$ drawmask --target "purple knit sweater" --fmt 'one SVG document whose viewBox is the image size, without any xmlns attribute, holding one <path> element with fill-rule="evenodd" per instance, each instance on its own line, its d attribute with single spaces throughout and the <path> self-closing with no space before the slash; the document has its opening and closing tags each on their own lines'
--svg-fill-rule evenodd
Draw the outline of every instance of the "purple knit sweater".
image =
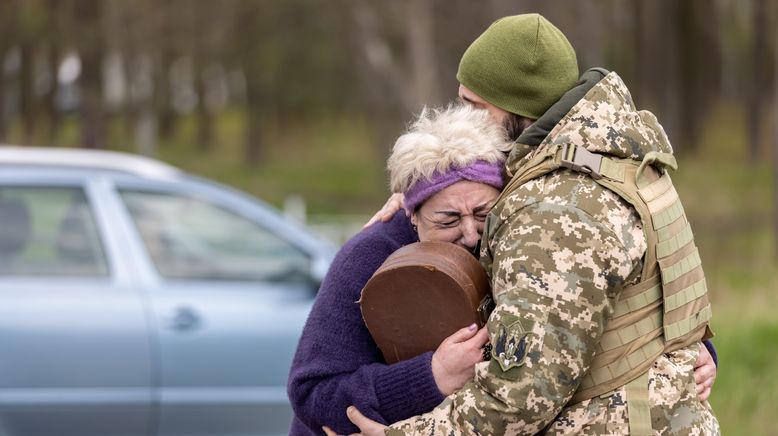
<svg viewBox="0 0 778 436">
<path fill-rule="evenodd" d="M 341 435 L 359 431 L 346 417 L 346 408 L 353 404 L 368 417 L 385 424 L 390 424 L 431 410 L 445 399 L 437 387 L 431 372 L 431 352 L 391 365 L 387 365 L 364 323 L 357 301 L 364 285 L 389 255 L 401 247 L 419 240 L 403 210 L 399 211 L 390 222 L 377 224 L 362 231 L 350 240 L 341 248 L 324 280 L 303 331 L 291 369 L 288 387 L 289 398 L 296 415 L 292 423 L 290 435 L 323 434 L 321 427 L 327 425 Z"/>
</svg>

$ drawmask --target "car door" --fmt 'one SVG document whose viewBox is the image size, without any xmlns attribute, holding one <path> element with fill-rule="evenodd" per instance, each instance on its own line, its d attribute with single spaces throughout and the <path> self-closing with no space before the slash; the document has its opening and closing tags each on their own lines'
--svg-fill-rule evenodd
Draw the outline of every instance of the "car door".
<svg viewBox="0 0 778 436">
<path fill-rule="evenodd" d="M 121 237 L 112 233 L 108 223 L 113 212 L 102 205 L 100 187 L 89 178 L 49 169 L 39 171 L 4 168 L 0 178 L 0 351 L 0 435 L 148 435 L 153 424 L 151 342 L 142 297 L 127 279 L 133 274 L 120 259 Z"/>
<path fill-rule="evenodd" d="M 292 415 L 285 389 L 290 363 L 317 285 L 310 271 L 321 268 L 319 254 L 304 246 L 300 230 L 283 221 L 280 216 L 227 191 L 207 186 L 154 186 L 124 183 L 118 185 L 118 191 L 135 223 L 138 235 L 159 278 L 149 292 L 158 327 L 159 357 L 161 362 L 159 435 L 183 434 L 190 435 L 287 434 Z"/>
</svg>

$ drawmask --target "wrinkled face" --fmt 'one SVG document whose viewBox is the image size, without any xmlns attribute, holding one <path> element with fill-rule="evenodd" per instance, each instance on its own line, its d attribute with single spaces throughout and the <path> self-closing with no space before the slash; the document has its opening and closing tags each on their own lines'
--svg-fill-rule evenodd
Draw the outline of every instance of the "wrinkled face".
<svg viewBox="0 0 778 436">
<path fill-rule="evenodd" d="M 459 97 L 462 101 L 473 105 L 474 107 L 487 110 L 490 114 L 495 122 L 496 122 L 500 125 L 504 125 L 505 121 L 509 114 L 509 112 L 495 106 L 485 100 L 463 85 L 460 84 L 458 93 Z"/>
<path fill-rule="evenodd" d="M 484 228 L 484 223 L 489 211 L 499 195 L 499 191 L 493 187 L 482 183 L 467 181 L 460 181 L 449 186 L 426 200 L 416 211 L 410 219 L 417 227 L 420 241 L 438 241 L 455 243 L 471 251 L 479 241 Z"/>
</svg>

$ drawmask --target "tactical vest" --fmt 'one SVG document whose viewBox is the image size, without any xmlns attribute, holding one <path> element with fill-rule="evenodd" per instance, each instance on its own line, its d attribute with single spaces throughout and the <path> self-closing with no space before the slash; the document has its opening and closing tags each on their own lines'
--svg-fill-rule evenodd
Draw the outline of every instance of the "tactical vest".
<svg viewBox="0 0 778 436">
<path fill-rule="evenodd" d="M 707 324 L 712 315 L 699 255 L 681 203 L 667 170 L 677 168 L 673 154 L 650 151 L 641 162 L 593 153 L 580 146 L 555 144 L 544 146 L 522 166 L 503 191 L 500 200 L 525 183 L 563 167 L 590 175 L 595 182 L 617 194 L 634 207 L 640 216 L 647 244 L 640 281 L 622 290 L 607 321 L 588 373 L 584 376 L 569 404 L 574 404 L 626 385 L 631 434 L 650 434 L 650 412 L 648 408 L 647 372 L 660 355 L 712 337 Z"/>
</svg>

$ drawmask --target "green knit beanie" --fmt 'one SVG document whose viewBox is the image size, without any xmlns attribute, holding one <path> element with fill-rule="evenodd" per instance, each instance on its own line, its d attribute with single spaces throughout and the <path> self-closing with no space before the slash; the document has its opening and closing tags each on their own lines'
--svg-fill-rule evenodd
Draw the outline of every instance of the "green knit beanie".
<svg viewBox="0 0 778 436">
<path fill-rule="evenodd" d="M 470 45 L 462 57 L 456 77 L 460 83 L 488 102 L 506 111 L 536 120 L 567 91 L 573 87 L 579 75 L 575 52 L 569 42 L 559 29 L 538 13 L 504 17 L 496 21 Z"/>
</svg>

